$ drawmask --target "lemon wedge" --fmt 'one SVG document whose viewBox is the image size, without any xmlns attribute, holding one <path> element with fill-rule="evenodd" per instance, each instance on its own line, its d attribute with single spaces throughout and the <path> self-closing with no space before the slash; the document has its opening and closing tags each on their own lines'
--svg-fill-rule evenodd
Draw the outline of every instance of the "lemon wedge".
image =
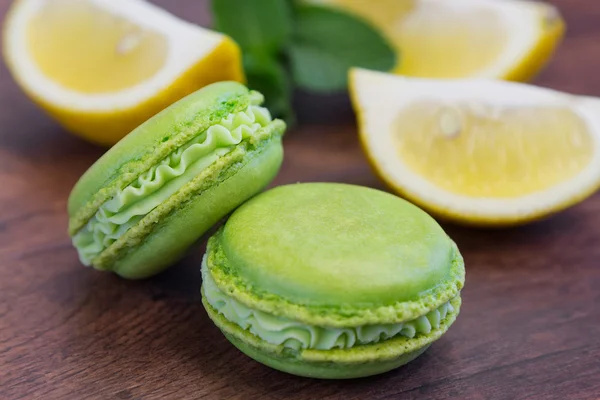
<svg viewBox="0 0 600 400">
<path fill-rule="evenodd" d="M 600 187 L 600 99 L 576 96 L 519 83 L 482 79 L 461 79 L 451 80 L 412 78 L 361 69 L 353 69 L 350 74 L 350 92 L 359 123 L 360 137 L 368 158 L 382 179 L 400 194 L 442 218 L 477 225 L 511 225 L 538 219 L 561 210 L 586 198 Z"/>
<path fill-rule="evenodd" d="M 6 62 L 14 78 L 30 97 L 69 130 L 95 143 L 106 145 L 112 145 L 139 124 L 178 99 L 210 83 L 222 80 L 244 81 L 239 48 L 230 38 L 184 21 L 143 0 L 17 0 L 12 6 L 5 22 L 3 51 Z"/>
<path fill-rule="evenodd" d="M 442 78 L 482 77 L 520 81 L 529 80 L 544 66 L 553 53 L 564 32 L 564 24 L 556 7 L 539 2 L 512 0 L 382 0 L 375 1 L 353 0 L 311 0 L 311 2 L 325 4 L 341 8 L 362 17 L 380 29 L 388 38 L 400 55 L 400 61 L 394 72 L 404 75 L 419 77 Z"/>
</svg>

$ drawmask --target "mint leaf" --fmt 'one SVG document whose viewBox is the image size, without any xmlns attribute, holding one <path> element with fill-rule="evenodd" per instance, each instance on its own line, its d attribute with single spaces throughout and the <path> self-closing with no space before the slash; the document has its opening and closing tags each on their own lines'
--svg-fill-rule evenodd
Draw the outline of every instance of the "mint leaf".
<svg viewBox="0 0 600 400">
<path fill-rule="evenodd" d="M 290 65 L 293 79 L 298 86 L 307 90 L 319 92 L 329 92 L 346 90 L 348 69 L 354 66 L 383 71 L 388 71 L 396 65 L 396 54 L 384 37 L 366 22 L 350 14 L 331 8 L 313 5 L 299 4 L 295 8 L 295 25 L 291 43 L 288 48 Z"/>
<path fill-rule="evenodd" d="M 291 83 L 287 71 L 275 57 L 262 53 L 245 53 L 243 61 L 249 88 L 261 92 L 265 97 L 265 106 L 270 110 L 271 114 L 275 117 L 284 119 L 290 126 L 293 122 L 294 116 L 291 105 Z"/>
<path fill-rule="evenodd" d="M 294 119 L 291 104 L 291 88 L 288 73 L 284 68 L 281 60 L 283 50 L 291 38 L 293 22 L 290 2 L 283 0 L 212 0 L 212 9 L 215 28 L 232 37 L 240 46 L 242 50 L 244 67 L 249 87 L 262 93 L 265 97 L 265 105 L 271 112 L 273 116 L 284 119 L 289 123 Z"/>
<path fill-rule="evenodd" d="M 291 36 L 292 22 L 292 14 L 288 1 L 278 0 L 212 0 L 213 21 L 216 29 L 229 35 L 239 44 L 243 51 L 259 51 L 273 54 L 278 52 L 282 46 L 286 45 Z"/>
</svg>

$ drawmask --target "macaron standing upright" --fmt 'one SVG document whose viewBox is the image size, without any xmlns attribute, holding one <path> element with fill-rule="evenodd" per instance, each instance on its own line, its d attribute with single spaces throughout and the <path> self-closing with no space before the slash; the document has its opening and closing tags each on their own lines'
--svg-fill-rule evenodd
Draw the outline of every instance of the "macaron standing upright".
<svg viewBox="0 0 600 400">
<path fill-rule="evenodd" d="M 267 186 L 279 170 L 283 156 L 281 138 L 285 129 L 284 121 L 272 119 L 268 110 L 260 106 L 264 99 L 262 95 L 236 82 L 220 82 L 208 86 L 176 102 L 141 125 L 114 146 L 84 173 L 73 189 L 68 200 L 69 231 L 82 263 L 100 270 L 112 271 L 126 278 L 142 278 L 156 274 L 180 258 L 191 245 L 211 227 L 235 208 Z"/>
<path fill-rule="evenodd" d="M 393 195 L 369 188 L 342 184 L 311 183 L 281 186 L 258 195 L 238 208 L 209 241 L 202 266 L 202 300 L 209 316 L 230 342 L 247 355 L 275 369 L 302 376 L 333 379 L 363 377 L 385 372 L 409 362 L 420 355 L 452 325 L 459 313 L 465 276 L 464 262 L 456 245 L 433 219 L 417 207 Z"/>
</svg>

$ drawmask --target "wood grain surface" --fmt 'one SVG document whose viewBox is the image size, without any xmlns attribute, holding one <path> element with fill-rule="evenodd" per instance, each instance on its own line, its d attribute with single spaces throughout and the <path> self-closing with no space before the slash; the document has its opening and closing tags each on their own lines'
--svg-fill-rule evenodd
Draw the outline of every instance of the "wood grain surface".
<svg viewBox="0 0 600 400">
<path fill-rule="evenodd" d="M 481 230 L 444 226 L 460 247 L 467 262 L 467 280 L 463 295 L 463 310 L 454 326 L 420 358 L 405 367 L 380 376 L 352 381 L 320 381 L 289 376 L 256 363 L 231 346 L 209 320 L 201 304 L 199 267 L 204 244 L 200 242 L 185 260 L 159 276 L 145 281 L 128 281 L 81 266 L 67 235 L 66 199 L 74 182 L 104 151 L 67 134 L 21 93 L 2 64 L 0 68 L 0 398 L 13 399 L 281 399 L 600 399 L 600 194 L 549 220 L 517 229 Z M 286 159 L 276 184 L 304 181 L 336 181 L 382 187 L 369 168 L 359 148 L 353 114 L 345 97 L 317 98 L 305 95 L 297 98 L 302 124 L 288 133 L 285 141 Z M 600 2 L 595 0 L 556 0 L 568 24 L 568 34 L 556 57 L 537 80 L 540 85 L 600 97 Z M 164 0 L 155 2 L 181 16 L 201 24 L 209 23 L 205 1 Z M 0 0 L 0 15 L 4 16 L 10 1 Z"/>
</svg>

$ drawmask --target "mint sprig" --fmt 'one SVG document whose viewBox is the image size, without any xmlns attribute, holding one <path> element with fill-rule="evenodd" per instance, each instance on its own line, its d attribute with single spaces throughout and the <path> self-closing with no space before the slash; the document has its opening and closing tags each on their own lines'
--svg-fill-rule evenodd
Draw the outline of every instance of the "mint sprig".
<svg viewBox="0 0 600 400">
<path fill-rule="evenodd" d="M 268 107 L 274 115 L 289 120 L 294 118 L 291 106 L 291 93 L 294 87 L 317 93 L 341 92 L 347 89 L 347 70 L 353 66 L 385 71 L 392 69 L 396 64 L 396 54 L 385 38 L 367 22 L 351 14 L 332 8 L 288 0 L 212 0 L 212 6 L 215 28 L 232 37 L 242 47 L 244 67 L 250 88 L 260 91 L 265 95 Z"/>
</svg>

